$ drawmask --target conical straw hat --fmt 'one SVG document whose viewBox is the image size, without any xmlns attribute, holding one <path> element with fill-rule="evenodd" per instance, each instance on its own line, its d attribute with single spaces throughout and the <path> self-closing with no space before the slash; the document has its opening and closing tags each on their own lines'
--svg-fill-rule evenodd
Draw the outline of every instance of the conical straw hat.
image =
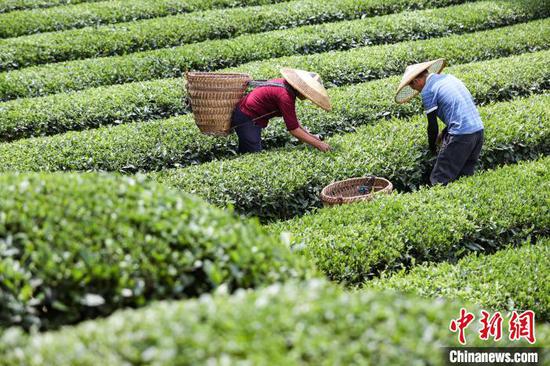
<svg viewBox="0 0 550 366">
<path fill-rule="evenodd" d="M 431 73 L 440 73 L 446 65 L 446 61 L 442 59 L 435 60 L 408 66 L 405 71 L 396 93 L 395 100 L 398 103 L 404 103 L 415 97 L 419 92 L 415 90 L 408 84 L 412 81 L 425 70 L 427 70 Z"/>
<path fill-rule="evenodd" d="M 322 83 L 320 76 L 316 73 L 302 70 L 287 68 L 282 68 L 280 71 L 285 80 L 300 93 L 315 104 L 323 109 L 327 111 L 331 110 L 330 100 L 327 92 Z"/>
</svg>

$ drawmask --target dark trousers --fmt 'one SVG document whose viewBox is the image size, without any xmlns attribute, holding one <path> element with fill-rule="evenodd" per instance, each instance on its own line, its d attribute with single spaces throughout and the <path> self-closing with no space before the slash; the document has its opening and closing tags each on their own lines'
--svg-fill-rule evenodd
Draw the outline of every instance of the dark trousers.
<svg viewBox="0 0 550 366">
<path fill-rule="evenodd" d="M 232 127 L 238 126 L 235 129 L 239 140 L 238 151 L 240 153 L 252 153 L 262 151 L 261 136 L 261 132 L 262 128 L 254 124 L 252 120 L 239 109 L 238 105 L 232 115 Z"/>
<path fill-rule="evenodd" d="M 430 176 L 430 181 L 432 185 L 438 183 L 445 184 L 462 176 L 468 176 L 473 174 L 481 151 L 484 139 L 484 131 L 482 130 L 471 134 L 459 135 L 453 135 L 447 134 L 443 141 L 443 145 L 440 151 L 435 165 Z"/>
</svg>

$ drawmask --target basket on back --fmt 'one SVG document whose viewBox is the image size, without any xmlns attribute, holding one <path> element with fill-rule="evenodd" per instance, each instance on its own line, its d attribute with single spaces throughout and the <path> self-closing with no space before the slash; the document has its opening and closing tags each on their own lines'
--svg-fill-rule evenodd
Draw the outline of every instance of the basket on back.
<svg viewBox="0 0 550 366">
<path fill-rule="evenodd" d="M 196 124 L 202 133 L 210 135 L 225 136 L 230 133 L 231 123 L 231 117 L 235 107 L 243 96 L 251 77 L 247 74 L 237 73 L 186 72 L 187 86 L 187 92 L 191 102 L 191 107 Z"/>
</svg>

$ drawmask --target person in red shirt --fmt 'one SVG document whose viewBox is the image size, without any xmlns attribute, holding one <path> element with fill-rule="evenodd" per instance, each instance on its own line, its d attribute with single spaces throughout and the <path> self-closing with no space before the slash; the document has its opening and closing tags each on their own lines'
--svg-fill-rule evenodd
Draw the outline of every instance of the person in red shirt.
<svg viewBox="0 0 550 366">
<path fill-rule="evenodd" d="M 253 91 L 243 97 L 234 110 L 232 117 L 232 125 L 238 136 L 239 142 L 238 153 L 258 152 L 262 150 L 261 137 L 261 130 L 267 127 L 270 119 L 274 117 L 282 117 L 289 132 L 299 140 L 309 144 L 324 152 L 329 151 L 330 146 L 301 127 L 296 115 L 295 102 L 297 97 L 302 100 L 308 99 L 325 110 L 330 111 L 331 107 L 328 95 L 318 74 L 301 70 L 285 68 L 281 70 L 283 77 L 269 80 L 265 82 L 251 82 L 256 87 Z"/>
</svg>

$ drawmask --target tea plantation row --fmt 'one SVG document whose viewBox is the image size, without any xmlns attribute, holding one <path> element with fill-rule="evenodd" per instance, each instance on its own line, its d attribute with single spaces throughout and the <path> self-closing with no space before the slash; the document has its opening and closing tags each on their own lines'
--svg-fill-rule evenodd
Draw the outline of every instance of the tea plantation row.
<svg viewBox="0 0 550 366">
<path fill-rule="evenodd" d="M 150 300 L 196 296 L 213 290 L 223 283 L 229 289 L 253 287 L 296 277 L 303 278 L 307 268 L 302 259 L 292 255 L 276 237 L 266 235 L 259 225 L 214 208 L 200 200 L 146 181 L 141 177 L 128 178 L 93 174 L 28 174 L 6 173 L 0 176 L 0 253 L 0 327 L 16 325 L 46 329 L 77 322 L 87 318 L 107 315 L 119 308 L 142 306 Z"/>
<path fill-rule="evenodd" d="M 475 31 L 527 21 L 549 15 L 541 12 L 538 6 L 523 2 L 505 2 L 496 7 L 493 2 L 477 2 L 443 8 L 415 11 L 357 20 L 322 24 L 241 36 L 226 40 L 213 40 L 172 48 L 135 53 L 121 56 L 73 61 L 26 68 L 0 74 L 0 99 L 5 100 L 21 97 L 39 96 L 62 92 L 87 89 L 93 87 L 159 78 L 180 77 L 185 70 L 211 70 L 251 61 L 298 54 L 302 55 L 333 50 L 340 50 L 381 43 L 390 43 Z M 546 23 L 542 22 L 536 30 L 531 31 L 537 22 L 523 30 L 533 36 L 535 47 L 538 39 L 548 33 Z M 517 48 L 525 42 L 518 42 Z"/>
<path fill-rule="evenodd" d="M 426 124 L 425 117 L 419 116 L 410 121 L 395 119 L 359 129 L 356 133 L 340 135 L 327 141 L 336 148 L 331 154 L 322 154 L 308 148 L 272 151 L 259 155 L 249 155 L 226 161 L 218 161 L 182 169 L 167 170 L 150 174 L 151 178 L 184 191 L 201 196 L 217 206 L 224 207 L 231 203 L 240 214 L 257 216 L 267 221 L 287 218 L 302 214 L 320 204 L 319 195 L 322 188 L 333 181 L 355 176 L 375 175 L 388 178 L 398 190 L 409 190 L 426 183 L 426 176 L 434 162 L 429 151 L 425 134 Z M 550 150 L 550 119 L 547 112 L 549 98 L 548 94 L 482 108 L 481 113 L 486 129 L 486 140 L 481 159 L 482 168 L 533 158 L 540 154 L 548 154 Z"/>
<path fill-rule="evenodd" d="M 36 33 L 86 27 L 113 23 L 134 21 L 140 19 L 155 18 L 170 15 L 219 8 L 261 5 L 283 2 L 289 0 L 157 0 L 153 1 L 145 0 L 116 0 L 110 1 L 81 3 L 75 6 L 61 6 L 45 9 L 23 10 L 4 14 L 0 14 L 0 38 L 14 37 Z"/>
<path fill-rule="evenodd" d="M 533 245 L 528 242 L 520 247 L 511 247 L 500 251 L 492 255 L 473 254 L 462 259 L 456 264 L 444 263 L 433 265 L 416 266 L 408 273 L 403 272 L 387 278 L 379 279 L 365 283 L 367 287 L 383 290 L 391 288 L 403 292 L 415 293 L 422 297 L 441 298 L 456 300 L 465 303 L 475 303 L 485 308 L 503 312 L 521 309 L 529 309 L 534 311 L 538 321 L 548 322 L 550 318 L 550 283 L 548 279 L 548 263 L 550 263 L 550 238 L 545 238 Z"/>
<path fill-rule="evenodd" d="M 336 2 L 329 2 L 321 0 L 298 0 L 284 3 L 240 9 L 225 9 L 191 13 L 126 23 L 32 35 L 0 40 L 0 71 L 47 63 L 94 57 L 116 55 L 139 51 L 162 48 L 211 39 L 230 38 L 247 33 L 256 33 L 288 27 L 336 21 L 397 12 L 412 8 L 436 7 L 462 3 L 468 0 L 343 0 Z"/>
<path fill-rule="evenodd" d="M 431 301 L 415 297 L 376 291 L 361 291 L 350 293 L 321 279 L 302 283 L 277 284 L 254 292 L 240 292 L 233 296 L 218 294 L 191 301 L 157 303 L 143 309 L 121 311 L 106 319 L 92 321 L 56 332 L 49 332 L 28 337 L 13 329 L 0 339 L 6 351 L 4 357 L 0 358 L 0 365 L 11 366 L 19 365 L 36 366 L 45 364 L 61 366 L 88 366 L 106 364 L 114 366 L 151 364 L 158 365 L 188 366 L 200 364 L 307 365 L 342 365 L 361 364 L 404 365 L 419 364 L 444 365 L 443 346 L 457 345 L 456 335 L 448 332 L 449 320 L 458 317 L 460 310 L 458 304 L 447 301 Z M 527 342 L 510 342 L 505 336 L 500 342 L 480 341 L 477 326 L 473 324 L 465 330 L 468 344 L 474 346 L 519 346 Z M 550 339 L 550 326 L 537 322 L 537 341 L 543 343 Z M 480 319 L 480 313 L 471 305 L 467 308 Z"/>
<path fill-rule="evenodd" d="M 550 158 L 546 157 L 537 161 L 520 163 L 460 180 L 446 187 L 438 186 L 408 194 L 397 194 L 367 203 L 348 205 L 325 209 L 290 221 L 274 224 L 270 229 L 275 233 L 283 231 L 292 233 L 290 239 L 295 251 L 302 253 L 330 278 L 340 282 L 358 284 L 384 271 L 391 271 L 412 266 L 427 261 L 452 261 L 473 250 L 496 251 L 512 241 L 538 235 L 547 237 L 550 226 L 550 213 L 548 209 L 550 186 Z"/>
<path fill-rule="evenodd" d="M 171 119 L 144 123 L 136 123 L 108 128 L 104 128 L 43 138 L 24 140 L 10 144 L 0 145 L 0 170 L 87 170 L 92 169 L 133 171 L 138 170 L 154 170 L 203 162 L 232 154 L 236 140 L 220 140 L 200 134 L 189 115 Z M 358 50 L 349 55 L 341 55 L 339 62 L 342 70 L 349 70 L 349 75 L 362 69 L 373 70 L 371 75 L 385 75 L 393 71 L 390 66 L 400 62 L 387 55 L 406 54 L 411 49 L 434 57 L 442 52 L 435 45 L 440 44 L 447 52 L 450 62 L 458 62 L 481 58 L 488 55 L 505 53 L 516 48 L 513 43 L 525 39 L 529 33 L 524 33 L 523 24 L 484 33 L 477 36 L 458 36 L 440 40 L 418 41 L 405 44 L 402 50 L 397 46 L 384 46 L 372 51 L 368 57 Z M 386 100 L 371 101 L 361 93 L 344 91 L 340 94 L 335 88 L 331 92 L 335 109 L 341 111 L 333 117 L 313 111 L 312 117 L 323 122 L 311 126 L 327 135 L 336 132 L 330 128 L 349 130 L 342 121 L 348 99 L 353 100 L 355 105 L 378 103 L 380 107 L 371 106 L 378 115 L 399 107 Z M 526 71 L 537 70 L 539 64 L 535 63 L 526 70 L 522 63 L 503 62 L 499 68 L 505 75 L 486 67 L 479 73 L 489 73 L 495 76 L 487 83 L 498 93 L 491 96 L 495 99 L 508 99 L 511 86 L 518 88 L 515 77 Z M 265 147 L 280 146 L 289 141 L 288 134 L 280 128 L 266 136 Z M 332 73 L 327 62 L 321 56 L 315 63 L 325 78 Z M 353 125 L 362 120 L 370 122 L 368 113 L 354 114 Z M 266 75 L 277 67 L 259 65 L 257 72 Z M 476 72 L 460 74 L 475 83 L 479 78 Z M 530 76 L 519 83 L 527 83 L 523 91 L 529 91 L 533 85 L 529 83 Z M 388 93 L 387 98 L 391 98 L 392 86 L 379 83 Z M 529 46 L 535 49 L 538 41 L 532 39 Z M 307 120 L 309 108 L 300 110 Z M 434 53 L 423 51 L 431 48 L 433 41 L 435 49 Z M 467 67 L 473 70 L 481 64 L 472 64 Z M 476 96 L 483 101 L 483 91 Z M 461 39 L 463 47 L 456 46 Z M 293 64 L 298 58 L 288 62 Z M 365 89 L 372 84 L 364 84 Z M 492 65 L 501 63 L 495 60 Z M 500 37 L 500 42 L 495 41 Z"/>
<path fill-rule="evenodd" d="M 68 4 L 75 4 L 87 2 L 91 2 L 104 1 L 102 0 L 0 0 L 0 13 L 9 12 L 9 11 L 31 9 L 43 8 L 47 8 L 57 6 L 62 6 Z"/>
<path fill-rule="evenodd" d="M 0 140 L 9 141 L 24 137 L 55 134 L 71 130 L 93 128 L 103 125 L 167 116 L 188 112 L 182 100 L 184 93 L 182 87 L 174 81 L 162 81 L 135 83 L 124 85 L 93 89 L 72 94 L 60 94 L 39 98 L 18 100 L 0 103 Z M 319 110 L 312 108 L 304 108 L 312 112 L 302 116 L 310 128 L 317 128 L 318 134 L 349 127 L 349 119 L 356 119 L 357 106 L 348 101 L 338 102 L 338 94 L 354 92 L 352 100 L 362 100 L 359 106 L 366 109 L 365 103 L 370 104 L 368 116 L 373 120 L 395 113 L 400 116 L 407 115 L 406 110 L 418 110 L 418 104 L 399 106 L 393 101 L 393 93 L 399 79 L 395 77 L 368 84 L 361 85 L 342 91 L 333 91 L 330 95 L 342 113 L 321 114 Z M 511 58 L 495 60 L 474 64 L 487 70 L 490 75 L 501 74 L 489 82 L 502 83 L 499 79 L 505 76 L 515 94 L 529 92 L 548 82 L 548 50 Z M 492 94 L 489 89 L 475 92 L 476 97 L 492 100 L 498 88 Z M 289 139 L 288 134 L 276 129 L 266 131 L 270 134 L 275 133 L 276 138 Z M 520 78 L 508 69 L 517 67 L 526 79 Z M 315 126 L 317 120 L 325 121 L 330 118 L 330 123 L 320 122 L 328 127 Z M 475 79 L 482 78 L 489 84 L 488 75 L 481 75 Z M 358 59 L 351 57 L 348 62 L 360 62 Z M 370 95 L 360 91 L 365 89 L 372 90 Z M 266 133 L 266 144 L 273 138 Z M 383 105 L 384 112 L 377 113 Z M 352 73 L 354 68 L 346 68 Z M 510 93 L 505 92 L 503 98 Z"/>
</svg>

